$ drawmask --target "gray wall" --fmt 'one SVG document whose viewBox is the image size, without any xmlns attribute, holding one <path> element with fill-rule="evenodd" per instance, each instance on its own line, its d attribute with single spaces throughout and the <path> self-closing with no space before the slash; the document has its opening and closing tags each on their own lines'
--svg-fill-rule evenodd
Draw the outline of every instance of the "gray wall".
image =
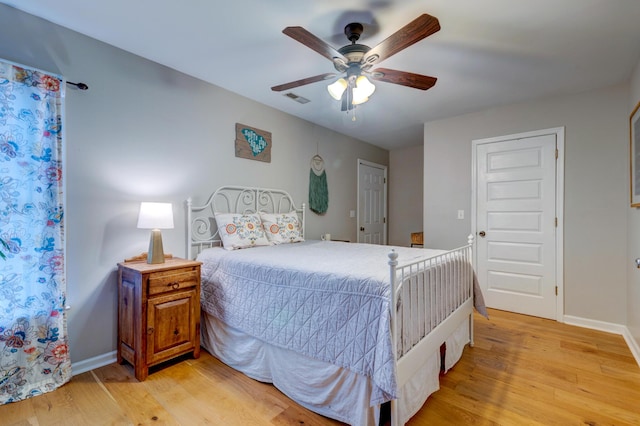
<svg viewBox="0 0 640 426">
<path fill-rule="evenodd" d="M 356 210 L 357 158 L 388 166 L 388 151 L 314 125 L 48 22 L 0 4 L 0 57 L 62 75 L 72 81 L 85 81 L 91 88 L 85 92 L 69 89 L 66 96 L 66 158 L 67 300 L 69 305 L 68 326 L 72 361 L 76 362 L 113 352 L 116 347 L 116 263 L 147 250 L 149 231 L 135 229 L 140 200 L 173 202 L 176 228 L 163 231 L 165 251 L 181 257 L 185 252 L 185 229 L 184 200 L 191 195 L 196 202 L 203 202 L 215 187 L 227 184 L 247 185 L 286 189 L 299 204 L 307 200 L 310 159 L 318 151 L 325 161 L 329 190 L 329 211 L 323 216 L 308 213 L 307 236 L 316 239 L 323 231 L 356 241 L 356 219 L 349 218 L 349 210 Z M 236 158 L 234 154 L 235 122 L 273 132 L 272 163 L 266 163 Z M 313 103 L 299 108 L 314 108 Z"/>
<path fill-rule="evenodd" d="M 636 268 L 633 260 L 640 257 L 640 208 L 628 208 L 629 196 L 627 194 L 627 202 L 626 209 L 627 213 L 628 237 L 628 254 L 625 260 L 628 272 L 627 293 L 627 326 L 635 342 L 636 350 L 639 351 L 637 356 L 640 356 L 640 269 Z M 627 116 L 629 116 L 640 100 L 640 60 L 635 68 L 631 81 L 631 85 Z M 630 160 L 627 153 L 627 162 L 631 161 Z M 627 178 L 627 186 L 630 182 Z M 628 187 L 626 191 L 631 191 Z"/>
<path fill-rule="evenodd" d="M 391 150 L 389 157 L 389 240 L 389 245 L 410 246 L 411 242 L 410 233 L 422 231 L 423 223 L 423 145 Z"/>
<path fill-rule="evenodd" d="M 629 88 L 626 84 L 581 94 L 546 99 L 491 109 L 477 113 L 426 123 L 424 127 L 425 186 L 424 195 L 424 221 L 425 233 L 430 235 L 437 247 L 450 248 L 464 243 L 470 230 L 470 217 L 462 221 L 455 220 L 455 210 L 463 208 L 469 212 L 471 193 L 471 144 L 472 140 L 565 126 L 565 175 L 564 266 L 565 314 L 582 318 L 626 325 L 627 317 L 627 273 L 628 269 L 627 242 L 628 188 L 628 108 Z M 441 182 L 432 186 L 427 182 Z"/>
</svg>

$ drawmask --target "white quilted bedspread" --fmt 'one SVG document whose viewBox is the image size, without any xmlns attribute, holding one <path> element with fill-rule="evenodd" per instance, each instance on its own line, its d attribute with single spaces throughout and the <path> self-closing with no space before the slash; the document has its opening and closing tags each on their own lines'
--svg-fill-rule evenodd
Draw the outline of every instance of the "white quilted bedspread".
<svg viewBox="0 0 640 426">
<path fill-rule="evenodd" d="M 202 263 L 202 306 L 205 311 L 233 327 L 271 344 L 340 366 L 370 377 L 377 388 L 372 393 L 371 404 L 377 404 L 397 397 L 395 370 L 389 326 L 389 303 L 390 297 L 388 260 L 389 246 L 367 245 L 325 241 L 308 241 L 301 243 L 228 251 L 218 248 L 207 249 L 197 257 Z M 428 254 L 429 250 L 395 247 L 400 261 L 404 263 Z"/>
</svg>

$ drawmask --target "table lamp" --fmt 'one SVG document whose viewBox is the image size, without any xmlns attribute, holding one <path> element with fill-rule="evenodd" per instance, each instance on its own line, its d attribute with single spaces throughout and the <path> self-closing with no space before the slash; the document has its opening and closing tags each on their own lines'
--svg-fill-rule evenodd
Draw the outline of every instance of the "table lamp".
<svg viewBox="0 0 640 426">
<path fill-rule="evenodd" d="M 144 229 L 152 229 L 151 233 L 147 258 L 147 263 L 152 264 L 165 263 L 164 254 L 163 250 L 162 237 L 160 229 L 174 229 L 172 203 L 141 202 L 138 220 L 137 228 Z"/>
</svg>

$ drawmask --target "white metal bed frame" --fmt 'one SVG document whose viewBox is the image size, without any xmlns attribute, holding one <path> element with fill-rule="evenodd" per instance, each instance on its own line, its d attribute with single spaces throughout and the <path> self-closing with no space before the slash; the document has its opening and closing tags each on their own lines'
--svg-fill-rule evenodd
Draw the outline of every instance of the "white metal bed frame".
<svg viewBox="0 0 640 426">
<path fill-rule="evenodd" d="M 399 390 L 420 369 L 425 359 L 440 350 L 440 346 L 464 321 L 468 321 L 469 331 L 469 343 L 473 347 L 473 279 L 472 254 L 473 236 L 469 235 L 467 245 L 438 255 L 403 264 L 398 263 L 398 254 L 393 250 L 388 254 L 390 281 L 393 287 L 391 306 L 397 307 L 390 312 L 391 322 L 390 326 L 396 364 L 396 382 Z M 191 198 L 187 199 L 187 257 L 192 260 L 203 249 L 221 245 L 214 217 L 214 213 L 254 213 L 261 211 L 276 213 L 288 213 L 295 210 L 300 217 L 302 233 L 305 229 L 305 204 L 296 209 L 292 198 L 286 191 L 256 187 L 224 186 L 216 190 L 202 206 L 194 206 Z M 397 400 L 391 400 L 391 425 L 398 426 Z M 411 301 L 402 307 L 402 315 L 398 316 L 398 305 L 403 299 Z M 401 336 L 399 330 L 408 330 L 409 337 Z M 417 324 L 417 317 L 423 323 Z"/>
</svg>

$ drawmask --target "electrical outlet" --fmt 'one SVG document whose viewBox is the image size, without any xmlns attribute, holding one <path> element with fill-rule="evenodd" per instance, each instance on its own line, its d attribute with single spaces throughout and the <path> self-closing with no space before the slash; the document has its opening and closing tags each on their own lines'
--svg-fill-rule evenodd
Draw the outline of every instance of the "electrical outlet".
<svg viewBox="0 0 640 426">
<path fill-rule="evenodd" d="M 458 210 L 457 213 L 457 219 L 464 219 L 464 210 Z"/>
</svg>

